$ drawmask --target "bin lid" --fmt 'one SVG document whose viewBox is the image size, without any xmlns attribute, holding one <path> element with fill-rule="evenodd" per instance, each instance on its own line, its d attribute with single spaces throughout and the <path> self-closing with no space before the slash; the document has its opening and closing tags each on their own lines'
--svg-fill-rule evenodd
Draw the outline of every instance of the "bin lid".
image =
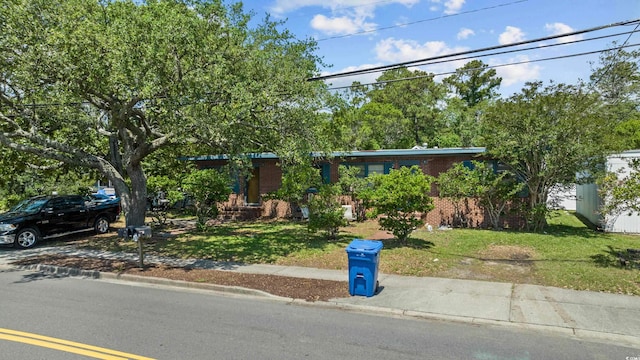
<svg viewBox="0 0 640 360">
<path fill-rule="evenodd" d="M 383 242 L 375 240 L 370 240 L 354 239 L 348 246 L 346 250 L 348 252 L 354 251 L 363 252 L 378 252 L 383 246 Z"/>
</svg>

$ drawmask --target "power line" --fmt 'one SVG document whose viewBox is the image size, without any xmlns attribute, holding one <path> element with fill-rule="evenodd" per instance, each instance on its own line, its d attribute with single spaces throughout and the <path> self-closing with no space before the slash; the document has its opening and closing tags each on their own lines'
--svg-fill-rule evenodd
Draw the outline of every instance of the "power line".
<svg viewBox="0 0 640 360">
<path fill-rule="evenodd" d="M 505 64 L 494 65 L 485 67 L 489 69 L 531 63 L 555 60 L 590 55 L 610 50 L 608 49 L 602 49 L 593 51 L 579 53 L 531 60 L 527 60 Z M 414 80 L 423 78 L 441 76 L 455 74 L 457 71 L 449 71 L 440 73 L 423 75 L 405 78 L 395 79 L 363 84 L 342 86 L 338 87 L 329 87 L 328 90 L 335 90 L 346 89 L 355 87 L 368 86 L 397 82 Z M 635 44 L 625 45 L 624 48 L 640 46 L 640 42 Z M 476 69 L 469 69 L 469 71 L 474 70 L 478 70 Z"/>
<path fill-rule="evenodd" d="M 348 37 L 356 35 L 360 35 L 370 33 L 387 30 L 400 27 L 404 27 L 426 22 L 429 22 L 442 19 L 479 12 L 512 5 L 528 1 L 529 0 L 517 0 L 509 3 L 505 3 L 487 7 L 465 11 L 454 14 L 445 15 L 431 18 L 425 19 L 389 26 L 381 27 L 371 30 L 365 30 L 348 34 L 338 35 L 325 38 L 315 40 L 318 42 Z"/>
<path fill-rule="evenodd" d="M 453 58 L 465 55 L 478 53 L 512 47 L 534 43 L 542 41 L 551 40 L 563 37 L 578 35 L 601 30 L 608 28 L 639 23 L 640 19 L 634 19 L 590 28 L 582 30 L 523 41 L 514 43 L 489 47 L 449 54 L 403 62 L 357 70 L 349 71 L 327 75 L 310 78 L 306 81 L 315 81 L 332 79 L 382 71 L 394 68 L 403 67 L 420 63 L 436 60 Z"/>
<path fill-rule="evenodd" d="M 612 64 L 613 63 L 607 63 L 606 67 L 599 77 L 594 81 L 592 81 L 592 86 L 597 86 L 605 75 L 611 70 Z M 629 35 L 620 47 L 618 47 L 616 52 L 616 56 L 618 56 L 622 50 L 622 48 L 626 47 L 626 45 L 630 39 L 633 33 L 637 31 L 637 30 L 640 26 L 640 22 L 639 24 L 637 24 L 633 31 L 631 31 Z"/>
<path fill-rule="evenodd" d="M 471 56 L 461 57 L 453 59 L 447 59 L 435 61 L 429 61 L 422 63 L 416 63 L 412 66 L 422 66 L 439 64 L 462 60 L 466 60 L 490 56 L 501 55 L 518 52 L 542 49 L 552 47 L 568 45 L 577 43 L 604 39 L 628 34 L 631 35 L 634 33 L 639 32 L 635 29 L 631 31 L 612 34 L 606 35 L 585 39 L 572 40 L 567 42 L 550 44 L 517 49 L 506 50 Z M 362 74 L 366 74 L 379 72 L 379 70 L 373 70 L 369 71 L 363 71 Z"/>
</svg>

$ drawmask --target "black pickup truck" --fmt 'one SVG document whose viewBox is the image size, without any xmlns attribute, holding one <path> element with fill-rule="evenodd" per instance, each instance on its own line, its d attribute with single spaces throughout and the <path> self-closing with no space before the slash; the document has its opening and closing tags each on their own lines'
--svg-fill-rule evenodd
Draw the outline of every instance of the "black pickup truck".
<svg viewBox="0 0 640 360">
<path fill-rule="evenodd" d="M 93 230 L 99 234 L 107 232 L 111 223 L 118 219 L 120 212 L 119 201 L 99 203 L 93 202 L 79 195 L 55 195 L 36 197 L 24 200 L 5 213 L 0 214 L 0 245 L 13 245 L 17 248 L 31 248 L 41 240 L 82 231 Z"/>
</svg>

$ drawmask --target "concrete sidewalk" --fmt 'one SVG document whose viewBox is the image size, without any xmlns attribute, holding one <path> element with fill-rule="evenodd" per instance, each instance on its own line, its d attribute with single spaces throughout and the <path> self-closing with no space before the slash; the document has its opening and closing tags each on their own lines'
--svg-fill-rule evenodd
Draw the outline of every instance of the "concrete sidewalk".
<svg viewBox="0 0 640 360">
<path fill-rule="evenodd" d="M 582 338 L 593 338 L 627 345 L 640 346 L 640 297 L 584 291 L 579 291 L 532 285 L 441 278 L 400 276 L 379 273 L 378 278 L 380 289 L 374 297 L 354 296 L 349 298 L 333 299 L 329 302 L 339 305 L 373 311 L 383 311 L 400 315 L 488 324 L 517 326 L 552 331 Z M 239 267 L 232 271 L 344 281 L 348 281 L 348 272 L 287 266 L 261 265 L 248 265 Z"/>
<path fill-rule="evenodd" d="M 640 297 L 529 285 L 440 278 L 399 276 L 379 273 L 378 278 L 380 287 L 377 294 L 371 297 L 356 296 L 336 299 L 317 305 L 338 307 L 351 310 L 384 313 L 405 316 L 535 329 L 579 338 L 599 340 L 627 346 L 640 347 Z M 168 263 L 176 265 L 240 272 L 342 281 L 348 281 L 348 271 L 272 265 L 248 265 L 200 260 L 186 260 L 146 257 L 147 263 Z M 130 258 L 135 259 L 135 255 L 78 250 L 71 247 L 39 248 L 26 251 L 16 251 L 0 249 L 0 267 L 18 258 L 47 253 L 108 258 Z M 141 277 L 138 281 L 152 281 Z"/>
</svg>

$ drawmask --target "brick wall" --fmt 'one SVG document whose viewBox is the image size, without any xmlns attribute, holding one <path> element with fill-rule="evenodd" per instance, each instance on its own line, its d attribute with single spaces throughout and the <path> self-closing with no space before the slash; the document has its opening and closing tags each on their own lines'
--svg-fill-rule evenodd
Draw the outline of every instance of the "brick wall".
<svg viewBox="0 0 640 360">
<path fill-rule="evenodd" d="M 442 225 L 460 227 L 490 227 L 489 217 L 477 206 L 475 199 L 468 199 L 458 206 L 458 211 L 464 216 L 456 216 L 456 206 L 448 199 L 439 198 L 436 184 L 432 184 L 430 195 L 434 200 L 435 209 L 425 215 L 425 222 L 435 227 Z M 435 177 L 448 170 L 455 163 L 467 160 L 478 159 L 471 156 L 433 156 L 428 158 L 416 156 L 414 157 L 377 157 L 334 159 L 330 162 L 330 178 L 332 182 L 338 181 L 338 170 L 339 164 L 350 163 L 387 163 L 391 162 L 396 169 L 408 161 L 418 162 L 420 167 L 425 174 Z M 253 159 L 254 167 L 259 168 L 260 184 L 260 192 L 263 196 L 268 193 L 276 190 L 280 187 L 282 172 L 275 159 Z M 263 218 L 283 218 L 291 216 L 291 208 L 287 202 L 276 200 L 263 200 L 259 206 L 262 211 L 252 213 L 259 214 Z M 221 208 L 234 209 L 244 207 L 244 181 L 241 181 L 240 194 L 232 194 L 228 202 L 222 204 Z M 522 219 L 512 215 L 505 216 L 503 227 L 512 228 L 522 227 L 523 223 Z M 213 167 L 224 165 L 227 161 L 221 160 L 198 161 L 199 168 Z M 346 205 L 352 204 L 348 197 L 344 197 L 341 202 Z"/>
</svg>

